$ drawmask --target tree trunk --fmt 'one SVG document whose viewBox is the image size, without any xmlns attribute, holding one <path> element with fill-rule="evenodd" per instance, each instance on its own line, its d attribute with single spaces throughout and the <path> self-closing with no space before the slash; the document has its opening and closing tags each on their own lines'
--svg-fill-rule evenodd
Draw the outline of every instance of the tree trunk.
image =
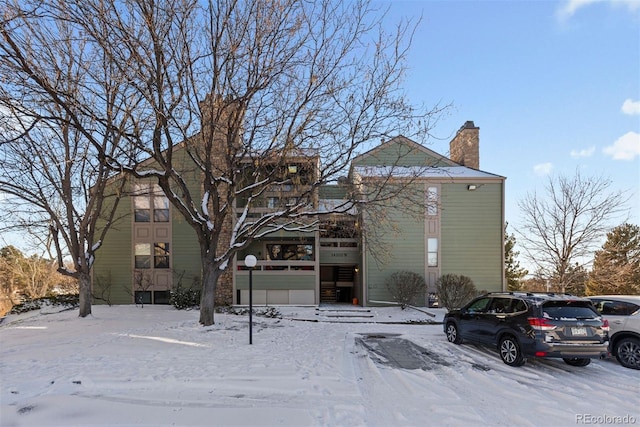
<svg viewBox="0 0 640 427">
<path fill-rule="evenodd" d="M 222 272 L 211 262 L 205 259 L 203 262 L 203 279 L 200 306 L 200 318 L 199 323 L 206 327 L 214 324 L 215 300 L 216 288 L 218 279 Z"/>
<path fill-rule="evenodd" d="M 78 275 L 79 287 L 79 317 L 86 317 L 91 314 L 92 293 L 91 290 L 91 279 L 90 274 L 82 272 Z"/>
</svg>

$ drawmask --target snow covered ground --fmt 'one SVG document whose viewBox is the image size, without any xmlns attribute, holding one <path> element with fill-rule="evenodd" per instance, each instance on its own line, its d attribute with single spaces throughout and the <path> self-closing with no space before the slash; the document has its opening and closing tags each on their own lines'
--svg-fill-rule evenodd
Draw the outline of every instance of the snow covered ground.
<svg viewBox="0 0 640 427">
<path fill-rule="evenodd" d="M 53 313 L 36 312 L 7 317 L 0 326 L 0 426 L 112 426 L 116 425 L 183 426 L 527 426 L 640 425 L 640 372 L 623 368 L 614 360 L 595 361 L 583 368 L 567 366 L 560 360 L 529 360 L 526 366 L 516 369 L 503 364 L 494 350 L 470 345 L 457 346 L 447 342 L 441 326 L 392 322 L 423 321 L 430 318 L 419 311 L 380 307 L 361 314 L 367 323 L 336 323 L 346 319 L 308 307 L 279 307 L 282 319 L 254 316 L 253 345 L 249 345 L 248 316 L 217 314 L 215 326 L 200 327 L 197 311 L 178 311 L 168 306 L 94 306 L 91 318 L 79 319 L 76 310 Z M 416 357 L 417 365 L 398 369 L 385 355 L 385 346 L 396 348 L 399 343 Z M 436 310 L 436 320 L 440 320 L 444 311 Z"/>
</svg>

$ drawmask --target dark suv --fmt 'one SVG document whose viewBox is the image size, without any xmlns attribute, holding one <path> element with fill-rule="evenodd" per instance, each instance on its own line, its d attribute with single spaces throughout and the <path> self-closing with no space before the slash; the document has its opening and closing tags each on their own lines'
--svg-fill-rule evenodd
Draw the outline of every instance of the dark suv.
<svg viewBox="0 0 640 427">
<path fill-rule="evenodd" d="M 496 346 L 503 362 L 511 366 L 522 366 L 528 357 L 541 357 L 562 358 L 567 364 L 575 366 L 587 366 L 593 358 L 603 358 L 607 356 L 609 323 L 601 317 L 589 299 L 562 294 L 528 293 L 489 293 L 476 298 L 460 309 L 452 310 L 445 315 L 443 322 L 443 328 L 449 342 L 460 344 L 464 340 Z"/>
</svg>

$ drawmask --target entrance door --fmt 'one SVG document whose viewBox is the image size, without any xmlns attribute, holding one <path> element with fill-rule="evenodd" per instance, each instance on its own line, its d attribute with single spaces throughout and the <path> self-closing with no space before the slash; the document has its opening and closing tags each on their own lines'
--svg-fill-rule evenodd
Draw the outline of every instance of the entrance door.
<svg viewBox="0 0 640 427">
<path fill-rule="evenodd" d="M 320 303 L 334 303 L 338 302 L 351 303 L 353 297 L 354 287 L 354 281 L 355 265 L 322 265 L 320 268 Z"/>
</svg>

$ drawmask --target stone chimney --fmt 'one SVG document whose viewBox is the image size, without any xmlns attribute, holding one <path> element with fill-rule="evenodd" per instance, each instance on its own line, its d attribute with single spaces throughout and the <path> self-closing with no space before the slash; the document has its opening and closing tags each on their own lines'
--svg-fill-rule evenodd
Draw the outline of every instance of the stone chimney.
<svg viewBox="0 0 640 427">
<path fill-rule="evenodd" d="M 450 142 L 450 159 L 455 162 L 461 165 L 475 169 L 479 169 L 479 127 L 475 126 L 473 121 L 466 121 L 464 125 L 458 130 L 456 135 Z"/>
</svg>

